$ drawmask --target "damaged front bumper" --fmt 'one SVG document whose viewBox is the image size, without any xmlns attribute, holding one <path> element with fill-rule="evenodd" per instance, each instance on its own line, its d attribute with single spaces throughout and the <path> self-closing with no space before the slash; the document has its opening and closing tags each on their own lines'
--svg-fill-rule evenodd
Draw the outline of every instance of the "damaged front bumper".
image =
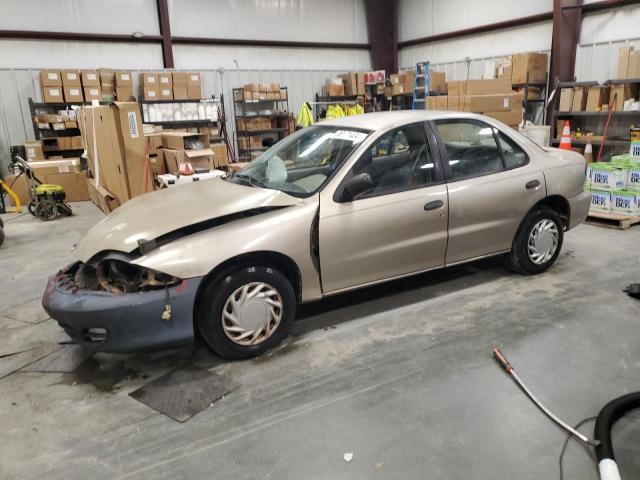
<svg viewBox="0 0 640 480">
<path fill-rule="evenodd" d="M 113 293 L 78 288 L 75 282 L 73 272 L 79 267 L 77 262 L 50 277 L 42 301 L 44 309 L 66 332 L 76 343 L 89 349 L 108 352 L 130 352 L 163 348 L 192 342 L 194 337 L 193 326 L 193 312 L 196 293 L 202 277 L 185 279 L 176 285 L 170 287 L 132 293 Z M 170 315 L 167 314 L 166 304 L 170 305 Z"/>
</svg>

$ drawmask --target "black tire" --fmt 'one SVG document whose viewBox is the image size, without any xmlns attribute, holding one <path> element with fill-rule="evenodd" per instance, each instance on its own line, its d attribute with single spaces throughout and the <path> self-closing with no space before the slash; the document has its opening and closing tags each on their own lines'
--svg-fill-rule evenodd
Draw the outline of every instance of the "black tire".
<svg viewBox="0 0 640 480">
<path fill-rule="evenodd" d="M 545 206 L 539 206 L 531 210 L 527 215 L 521 224 L 512 245 L 512 249 L 509 255 L 509 262 L 511 267 L 517 272 L 528 275 L 541 273 L 547 270 L 556 260 L 561 250 L 563 241 L 564 231 L 563 221 L 555 210 Z M 553 256 L 543 263 L 539 264 L 533 262 L 530 257 L 528 251 L 528 240 L 532 230 L 537 223 L 543 220 L 549 220 L 553 222 L 557 228 L 558 234 L 557 246 Z"/>
<path fill-rule="evenodd" d="M 46 221 L 50 221 L 54 219 L 58 216 L 58 211 L 56 202 L 52 200 L 41 200 L 35 207 L 35 216 L 41 220 Z"/>
<path fill-rule="evenodd" d="M 258 356 L 279 344 L 288 334 L 294 319 L 296 308 L 296 294 L 290 282 L 285 275 L 270 267 L 256 266 L 248 266 L 229 271 L 216 278 L 209 281 L 204 287 L 199 296 L 195 314 L 195 319 L 199 332 L 212 350 L 222 357 L 229 359 L 243 359 Z M 251 282 L 263 282 L 268 284 L 276 290 L 282 299 L 282 317 L 276 329 L 268 338 L 256 345 L 240 345 L 229 338 L 223 328 L 222 315 L 225 304 L 231 295 L 239 288 Z"/>
<path fill-rule="evenodd" d="M 73 216 L 73 212 L 71 208 L 67 203 L 62 202 L 58 204 L 58 214 L 64 216 Z"/>
<path fill-rule="evenodd" d="M 1 247 L 4 242 L 5 238 L 5 234 L 3 229 L 1 225 L 0 227 L 0 245 Z"/>
<path fill-rule="evenodd" d="M 34 216 L 36 216 L 35 209 L 35 203 L 30 201 L 27 206 L 27 208 L 30 214 Z"/>
</svg>

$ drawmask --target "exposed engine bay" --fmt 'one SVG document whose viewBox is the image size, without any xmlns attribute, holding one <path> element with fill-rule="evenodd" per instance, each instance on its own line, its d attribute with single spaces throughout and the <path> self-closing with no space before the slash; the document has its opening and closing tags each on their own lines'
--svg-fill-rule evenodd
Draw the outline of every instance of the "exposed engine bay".
<svg viewBox="0 0 640 480">
<path fill-rule="evenodd" d="M 71 268 L 67 273 L 73 277 L 73 282 L 78 289 L 109 292 L 115 294 L 123 294 L 140 292 L 171 287 L 180 283 L 181 279 L 118 259 L 112 258 L 106 258 L 93 266 L 89 264 L 81 263 L 76 264 L 75 271 Z"/>
</svg>

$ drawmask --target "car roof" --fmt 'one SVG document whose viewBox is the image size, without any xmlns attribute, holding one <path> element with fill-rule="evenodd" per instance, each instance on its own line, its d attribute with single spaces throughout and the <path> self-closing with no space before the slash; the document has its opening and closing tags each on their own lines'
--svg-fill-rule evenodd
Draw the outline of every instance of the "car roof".
<svg viewBox="0 0 640 480">
<path fill-rule="evenodd" d="M 377 112 L 348 116 L 335 119 L 321 120 L 318 125 L 337 126 L 347 128 L 359 128 L 376 131 L 379 130 L 385 130 L 414 122 L 442 119 L 463 118 L 472 118 L 485 119 L 486 117 L 476 114 L 471 113 L 454 111 L 420 110 L 405 110 L 401 111 L 395 111 Z"/>
</svg>

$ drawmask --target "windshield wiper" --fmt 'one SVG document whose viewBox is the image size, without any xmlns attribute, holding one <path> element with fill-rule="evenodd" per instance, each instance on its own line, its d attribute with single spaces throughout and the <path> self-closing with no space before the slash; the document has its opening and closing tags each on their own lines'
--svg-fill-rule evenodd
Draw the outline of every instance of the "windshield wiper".
<svg viewBox="0 0 640 480">
<path fill-rule="evenodd" d="M 244 174 L 236 174 L 234 177 L 245 181 L 251 185 L 263 188 L 269 188 L 264 182 L 254 177 Z"/>
</svg>

